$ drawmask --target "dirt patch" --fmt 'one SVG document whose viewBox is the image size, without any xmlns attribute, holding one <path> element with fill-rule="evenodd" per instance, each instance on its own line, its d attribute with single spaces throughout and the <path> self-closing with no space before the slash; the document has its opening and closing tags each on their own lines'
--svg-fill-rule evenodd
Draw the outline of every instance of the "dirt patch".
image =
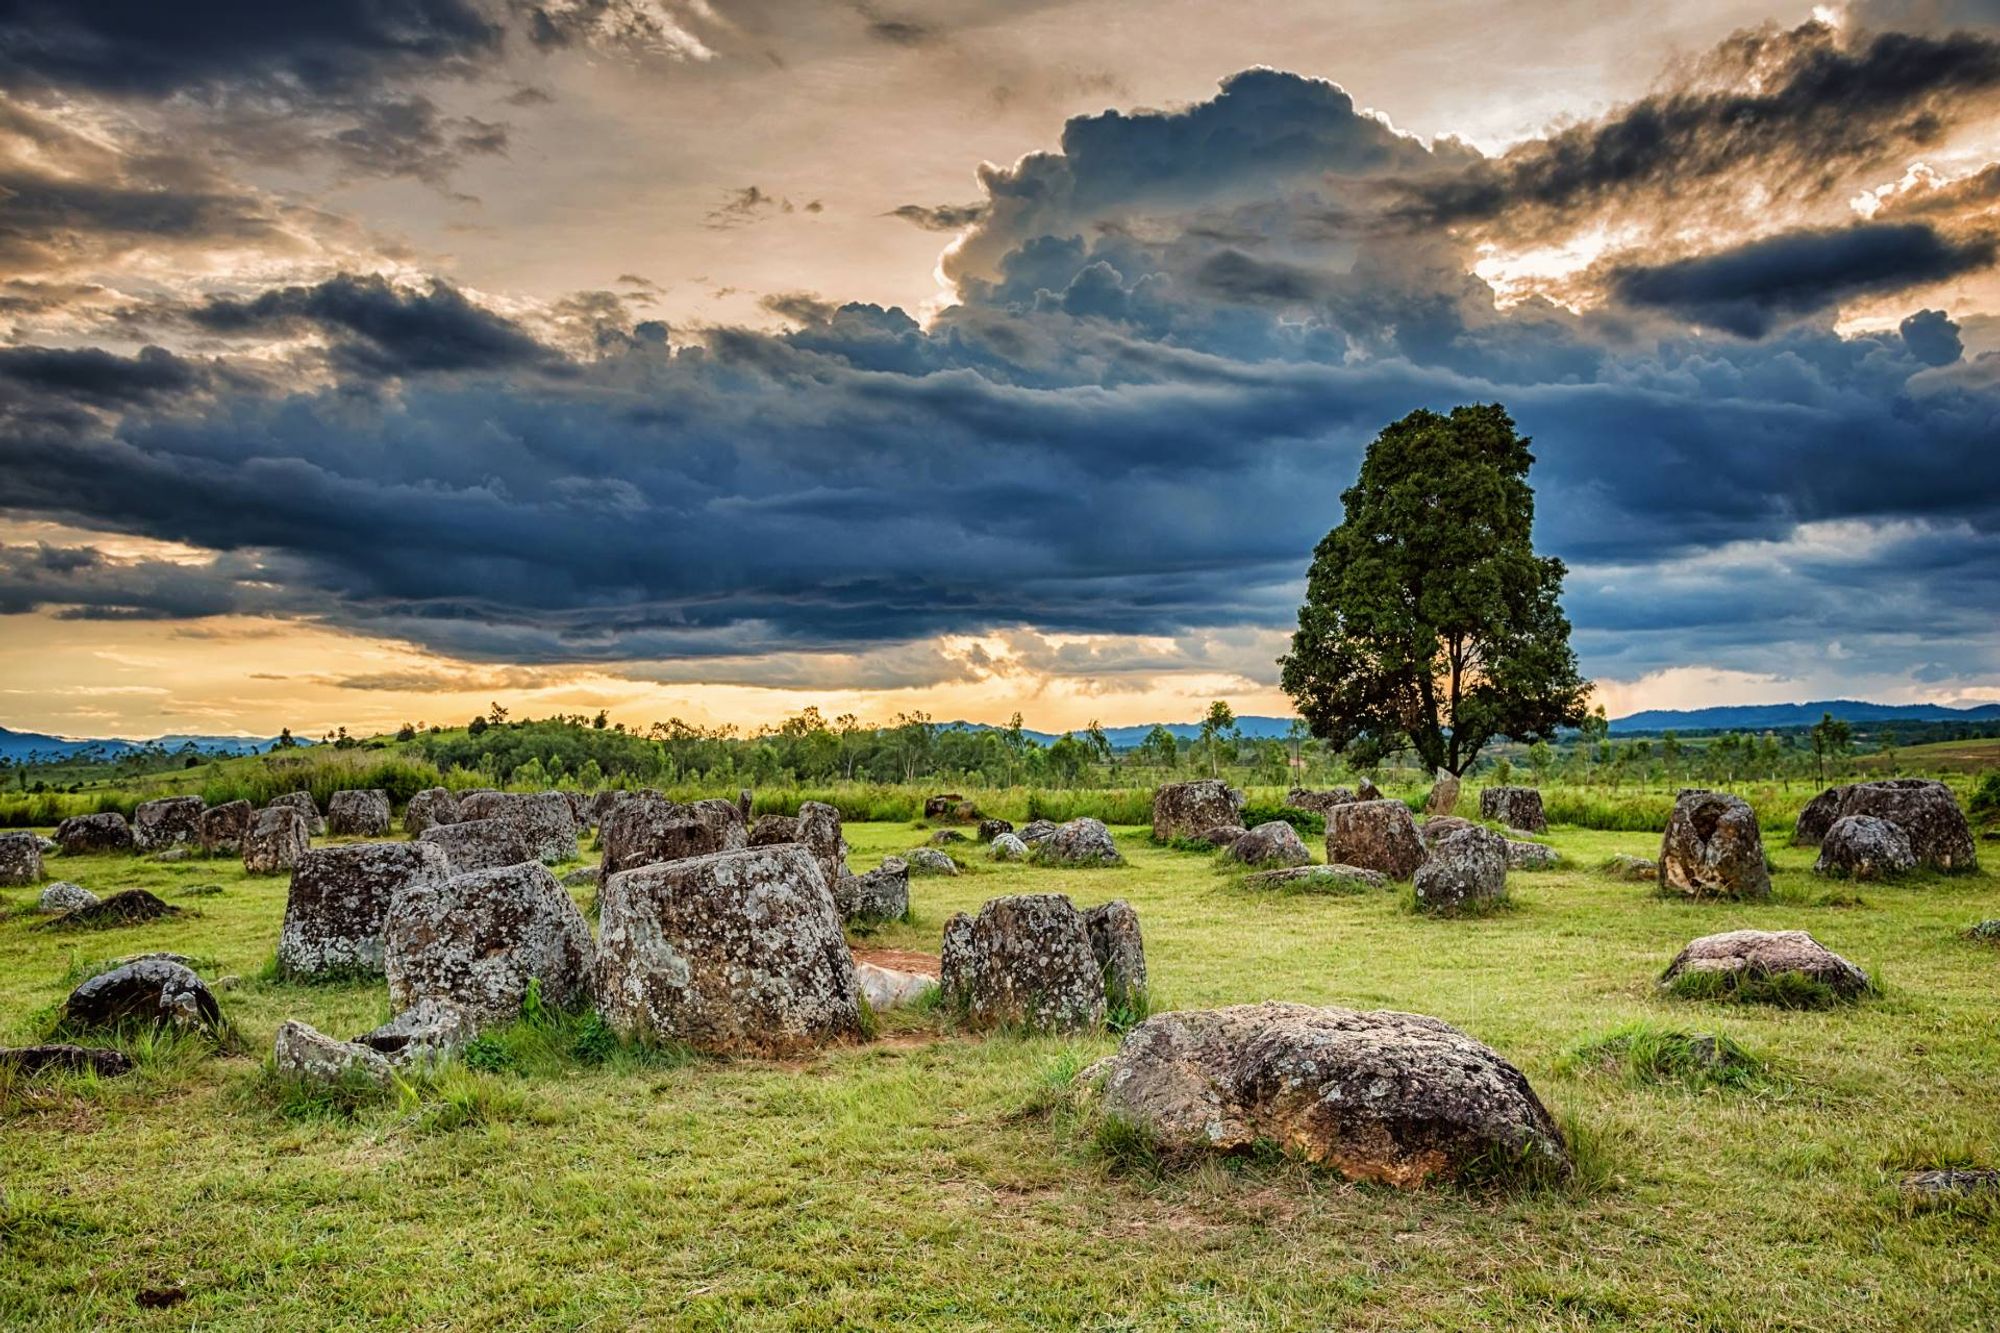
<svg viewBox="0 0 2000 1333">
<path fill-rule="evenodd" d="M 849 946 L 856 963 L 868 963 L 884 968 L 936 977 L 940 975 L 940 961 L 938 956 L 911 950 L 877 947 Z"/>
</svg>

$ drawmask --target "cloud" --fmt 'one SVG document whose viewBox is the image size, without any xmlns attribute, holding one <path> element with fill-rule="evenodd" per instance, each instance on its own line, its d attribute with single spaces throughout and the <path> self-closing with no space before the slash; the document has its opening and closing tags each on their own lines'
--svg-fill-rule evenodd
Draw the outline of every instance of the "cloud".
<svg viewBox="0 0 2000 1333">
<path fill-rule="evenodd" d="M 771 195 L 755 184 L 727 192 L 723 202 L 705 216 L 703 225 L 712 230 L 727 230 L 752 224 L 774 216 L 802 211 L 811 215 L 824 211 L 822 202 L 815 199 L 796 206 L 789 197 Z"/>
<path fill-rule="evenodd" d="M 964 205 L 937 205 L 929 206 L 913 204 L 900 205 L 889 213 L 926 231 L 958 231 L 979 221 L 986 211 L 982 203 Z"/>
<path fill-rule="evenodd" d="M 527 364 L 548 359 L 550 351 L 511 320 L 475 305 L 449 285 L 435 280 L 423 291 L 395 287 L 379 276 L 340 275 L 321 284 L 268 290 L 249 300 L 217 296 L 187 314 L 198 328 L 226 336 L 266 336 L 307 327 L 335 338 L 337 359 L 354 372 L 395 376 L 424 372 L 487 369 Z"/>
</svg>

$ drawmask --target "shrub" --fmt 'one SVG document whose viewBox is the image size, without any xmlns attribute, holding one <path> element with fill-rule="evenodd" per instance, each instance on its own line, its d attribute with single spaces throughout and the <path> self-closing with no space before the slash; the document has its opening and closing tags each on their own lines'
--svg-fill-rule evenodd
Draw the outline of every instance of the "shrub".
<svg viewBox="0 0 2000 1333">
<path fill-rule="evenodd" d="M 1325 832 L 1325 817 L 1319 813 L 1281 804 L 1246 803 L 1242 815 L 1242 822 L 1246 828 L 1254 828 L 1264 823 L 1278 821 L 1289 823 L 1305 838 L 1323 836 Z"/>
<path fill-rule="evenodd" d="M 1565 1072 L 1617 1071 L 1629 1082 L 1644 1084 L 1671 1084 L 1693 1089 L 1712 1086 L 1745 1089 L 1769 1082 L 1766 1064 L 1725 1035 L 1692 1033 L 1641 1021 L 1633 1023 L 1573 1047 L 1558 1064 Z"/>
</svg>

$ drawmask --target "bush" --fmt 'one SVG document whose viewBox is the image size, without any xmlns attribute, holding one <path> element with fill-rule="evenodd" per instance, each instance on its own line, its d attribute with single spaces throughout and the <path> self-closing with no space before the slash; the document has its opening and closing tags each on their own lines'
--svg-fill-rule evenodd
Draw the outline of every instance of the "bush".
<svg viewBox="0 0 2000 1333">
<path fill-rule="evenodd" d="M 1304 838 L 1323 836 L 1325 832 L 1325 817 L 1319 813 L 1281 804 L 1246 803 L 1242 813 L 1242 820 L 1245 828 L 1254 828 L 1266 822 L 1280 821 L 1290 824 Z"/>
</svg>

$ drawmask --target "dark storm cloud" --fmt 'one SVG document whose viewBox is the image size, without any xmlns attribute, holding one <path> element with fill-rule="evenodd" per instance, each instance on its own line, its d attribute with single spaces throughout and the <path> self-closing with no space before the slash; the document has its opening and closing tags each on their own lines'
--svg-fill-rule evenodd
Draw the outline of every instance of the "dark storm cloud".
<svg viewBox="0 0 2000 1333">
<path fill-rule="evenodd" d="M 1719 252 L 1648 267 L 1617 267 L 1607 276 L 1610 293 L 1627 304 L 1665 309 L 1702 323 L 1748 337 L 1764 335 L 1778 320 L 1829 309 L 1853 297 L 1901 290 L 1954 277 L 1993 265 L 1997 246 L 1992 236 L 1956 242 L 1921 224 L 1867 224 L 1838 229 L 1792 231 Z"/>
<path fill-rule="evenodd" d="M 201 329 L 227 336 L 269 335 L 308 326 L 337 338 L 340 360 L 357 372 L 398 376 L 422 372 L 492 369 L 546 360 L 550 351 L 512 321 L 476 305 L 446 283 L 434 282 L 424 291 L 394 287 L 379 276 L 342 275 L 312 287 L 296 286 L 267 291 L 247 300 L 218 297 L 189 312 L 188 318 Z"/>
<path fill-rule="evenodd" d="M 38 347 L 0 347 L 0 384 L 18 393 L 49 395 L 98 407 L 112 407 L 141 403 L 149 400 L 184 396 L 212 381 L 211 368 L 184 359 L 158 347 L 146 347 L 136 357 L 120 357 L 95 348 L 61 349 Z"/>
<path fill-rule="evenodd" d="M 902 205 L 892 210 L 890 214 L 924 230 L 933 231 L 957 231 L 978 221 L 984 214 L 984 205 L 975 203 L 966 205 L 941 205 L 929 206 L 913 204 Z"/>
</svg>

